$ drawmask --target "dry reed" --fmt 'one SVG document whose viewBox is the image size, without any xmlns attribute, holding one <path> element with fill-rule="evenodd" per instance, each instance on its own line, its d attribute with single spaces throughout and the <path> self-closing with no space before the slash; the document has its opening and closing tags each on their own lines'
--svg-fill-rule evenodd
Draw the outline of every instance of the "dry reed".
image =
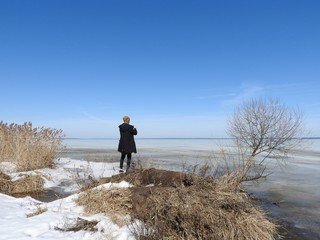
<svg viewBox="0 0 320 240">
<path fill-rule="evenodd" d="M 18 171 L 26 171 L 50 167 L 54 167 L 52 160 L 56 158 L 58 153 L 64 148 L 62 143 L 63 139 L 63 131 L 49 128 L 41 127 L 34 128 L 31 122 L 27 122 L 21 125 L 13 123 L 12 124 L 8 124 L 1 121 L 0 124 L 0 162 L 6 161 L 16 163 Z"/>
</svg>

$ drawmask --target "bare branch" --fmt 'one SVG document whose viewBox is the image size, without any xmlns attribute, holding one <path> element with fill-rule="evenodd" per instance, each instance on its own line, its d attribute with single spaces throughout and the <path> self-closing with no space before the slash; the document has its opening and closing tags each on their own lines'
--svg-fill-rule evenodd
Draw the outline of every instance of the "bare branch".
<svg viewBox="0 0 320 240">
<path fill-rule="evenodd" d="M 257 155 L 264 154 L 263 158 L 260 162 L 261 165 L 266 159 L 270 158 L 285 159 L 288 153 L 301 142 L 301 137 L 304 131 L 302 127 L 302 115 L 301 111 L 295 110 L 291 110 L 283 104 L 282 105 L 278 99 L 260 99 L 256 100 L 252 100 L 244 104 L 234 113 L 233 117 L 229 123 L 228 131 L 230 136 L 234 138 L 238 147 L 246 150 L 241 150 L 241 152 L 247 152 L 247 160 L 244 162 L 242 179 L 244 179 L 255 162 Z M 262 177 L 262 173 L 258 173 L 254 178 L 260 175 Z"/>
</svg>

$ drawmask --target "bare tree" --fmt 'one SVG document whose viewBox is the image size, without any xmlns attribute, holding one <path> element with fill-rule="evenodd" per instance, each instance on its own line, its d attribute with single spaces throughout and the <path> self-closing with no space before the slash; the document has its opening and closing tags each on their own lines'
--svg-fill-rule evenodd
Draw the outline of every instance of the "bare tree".
<svg viewBox="0 0 320 240">
<path fill-rule="evenodd" d="M 245 103 L 236 110 L 229 124 L 228 132 L 236 141 L 242 161 L 242 165 L 239 176 L 239 182 L 249 180 L 257 179 L 263 176 L 265 169 L 263 162 L 269 158 L 275 158 L 279 160 L 284 160 L 289 152 L 289 151 L 298 146 L 301 141 L 303 132 L 302 121 L 302 113 L 298 110 L 290 109 L 286 106 L 276 99 L 257 99 Z M 259 160 L 257 160 L 257 155 L 259 155 Z M 251 172 L 251 176 L 249 176 L 248 172 Z"/>
</svg>

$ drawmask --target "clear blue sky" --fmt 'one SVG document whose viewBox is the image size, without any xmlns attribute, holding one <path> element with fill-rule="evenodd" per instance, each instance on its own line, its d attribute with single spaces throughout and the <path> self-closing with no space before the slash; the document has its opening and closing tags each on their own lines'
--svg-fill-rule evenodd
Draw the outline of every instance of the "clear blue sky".
<svg viewBox="0 0 320 240">
<path fill-rule="evenodd" d="M 118 137 L 118 125 L 122 123 L 122 115 L 130 115 L 132 124 L 136 125 L 140 137 L 225 137 L 227 122 L 238 105 L 249 99 L 261 97 L 275 97 L 291 107 L 299 107 L 304 113 L 306 126 L 314 137 L 320 135 L 320 0 L 271 0 L 265 1 L 251 0 L 209 1 L 163 0 L 159 1 L 107 0 L 84 1 L 80 0 L 0 0 L 0 120 L 9 123 L 20 123 L 31 121 L 34 125 L 62 129 L 68 137 Z"/>
</svg>

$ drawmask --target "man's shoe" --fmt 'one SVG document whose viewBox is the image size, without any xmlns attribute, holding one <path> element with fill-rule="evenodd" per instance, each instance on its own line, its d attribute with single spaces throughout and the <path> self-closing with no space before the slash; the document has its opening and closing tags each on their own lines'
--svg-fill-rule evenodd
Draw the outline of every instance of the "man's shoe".
<svg viewBox="0 0 320 240">
<path fill-rule="evenodd" d="M 122 169 L 120 169 L 119 172 L 122 173 L 125 171 Z"/>
</svg>

